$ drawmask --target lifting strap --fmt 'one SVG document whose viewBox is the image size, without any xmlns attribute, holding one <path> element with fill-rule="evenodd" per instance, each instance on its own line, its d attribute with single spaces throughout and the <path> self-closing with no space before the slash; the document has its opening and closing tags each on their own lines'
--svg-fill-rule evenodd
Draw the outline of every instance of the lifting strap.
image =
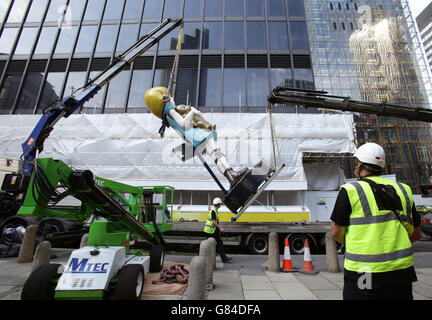
<svg viewBox="0 0 432 320">
<path fill-rule="evenodd" d="M 184 26 L 183 21 L 180 26 L 179 36 L 178 36 L 176 52 L 175 58 L 174 60 L 172 69 L 170 74 L 170 78 L 167 89 L 167 93 L 165 93 L 171 97 L 174 97 L 175 95 L 176 86 L 178 71 L 180 51 L 181 51 L 181 45 L 183 37 L 183 28 Z M 166 127 L 170 127 L 170 126 L 166 118 L 166 115 L 164 111 L 162 111 L 162 124 L 159 130 L 159 133 L 162 139 L 164 135 Z"/>
<path fill-rule="evenodd" d="M 173 97 L 175 96 L 176 86 L 178 71 L 179 62 L 181 47 L 181 45 L 183 37 L 183 30 L 184 26 L 183 21 L 180 26 L 179 36 L 178 37 L 177 44 L 176 53 L 173 65 L 170 76 L 170 78 L 168 86 L 167 95 Z"/>
</svg>

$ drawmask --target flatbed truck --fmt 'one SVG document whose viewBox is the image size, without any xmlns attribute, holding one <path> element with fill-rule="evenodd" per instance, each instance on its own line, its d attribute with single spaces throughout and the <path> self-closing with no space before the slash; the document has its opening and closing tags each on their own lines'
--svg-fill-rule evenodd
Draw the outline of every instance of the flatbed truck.
<svg viewBox="0 0 432 320">
<path fill-rule="evenodd" d="M 267 254 L 269 245 L 268 241 L 269 233 L 274 232 L 278 234 L 280 249 L 283 249 L 284 243 L 284 239 L 288 236 L 291 254 L 301 254 L 304 252 L 305 240 L 307 239 L 311 246 L 312 253 L 322 253 L 325 248 L 325 234 L 330 231 L 330 222 L 310 222 L 304 221 L 302 222 L 222 222 L 220 223 L 224 230 L 222 237 L 224 245 L 231 246 L 246 247 L 251 254 Z M 173 222 L 172 230 L 165 233 L 164 239 L 167 244 L 196 244 L 205 239 L 204 226 L 204 222 L 189 221 Z"/>
</svg>

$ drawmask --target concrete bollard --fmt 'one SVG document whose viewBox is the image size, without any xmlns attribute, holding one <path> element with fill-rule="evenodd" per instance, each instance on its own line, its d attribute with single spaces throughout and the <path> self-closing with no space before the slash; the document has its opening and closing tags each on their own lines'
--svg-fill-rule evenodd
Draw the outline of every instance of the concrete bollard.
<svg viewBox="0 0 432 320">
<path fill-rule="evenodd" d="M 35 246 L 37 227 L 35 224 L 32 224 L 27 227 L 23 238 L 19 253 L 17 260 L 18 263 L 25 263 L 32 262 Z"/>
<path fill-rule="evenodd" d="M 216 270 L 216 249 L 217 243 L 215 239 L 211 237 L 206 240 L 212 245 L 210 245 L 211 251 L 212 262 L 213 270 Z"/>
<path fill-rule="evenodd" d="M 86 247 L 87 246 L 89 234 L 87 233 L 83 235 L 81 239 L 80 246 L 80 248 Z"/>
<path fill-rule="evenodd" d="M 205 262 L 205 258 L 201 256 L 197 256 L 192 259 L 190 266 L 188 285 L 186 293 L 187 293 L 187 300 L 206 300 L 206 287 Z"/>
<path fill-rule="evenodd" d="M 209 240 L 205 240 L 201 242 L 199 252 L 199 256 L 204 257 L 205 261 L 205 277 L 206 289 L 208 290 L 212 290 L 214 289 L 213 278 L 213 267 L 212 250 L 211 248 L 212 244 Z"/>
<path fill-rule="evenodd" d="M 337 244 L 331 233 L 332 232 L 327 232 L 325 236 L 326 256 L 327 271 L 329 272 L 336 273 L 340 272 L 339 262 L 337 252 Z"/>
<path fill-rule="evenodd" d="M 41 265 L 50 263 L 51 249 L 51 243 L 48 241 L 42 241 L 36 248 L 36 249 L 31 269 L 31 273 L 32 272 L 38 267 Z"/>
<path fill-rule="evenodd" d="M 279 245 L 278 234 L 272 231 L 269 235 L 269 240 L 268 259 L 267 268 L 269 271 L 276 272 L 280 272 L 280 262 Z"/>
</svg>

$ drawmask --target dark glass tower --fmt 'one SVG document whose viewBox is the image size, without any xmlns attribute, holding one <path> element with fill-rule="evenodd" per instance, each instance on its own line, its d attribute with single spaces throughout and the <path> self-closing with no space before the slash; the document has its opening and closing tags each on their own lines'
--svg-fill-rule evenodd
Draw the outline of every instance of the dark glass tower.
<svg viewBox="0 0 432 320">
<path fill-rule="evenodd" d="M 184 31 L 176 94 L 176 103 L 190 103 L 203 111 L 226 112 L 265 112 L 269 91 L 277 84 L 286 84 L 306 88 L 314 88 L 309 45 L 303 0 L 81 0 L 4 0 L 0 5 L 1 36 L 0 41 L 0 114 L 26 114 L 39 113 L 43 107 L 71 93 L 109 65 L 113 58 L 166 18 L 184 17 Z M 152 86 L 167 85 L 174 57 L 178 34 L 176 29 L 154 48 L 135 61 L 130 69 L 123 71 L 93 99 L 86 104 L 82 111 L 88 113 L 147 112 L 143 98 L 145 91 Z M 296 112 L 294 107 L 283 107 L 280 112 Z"/>
</svg>

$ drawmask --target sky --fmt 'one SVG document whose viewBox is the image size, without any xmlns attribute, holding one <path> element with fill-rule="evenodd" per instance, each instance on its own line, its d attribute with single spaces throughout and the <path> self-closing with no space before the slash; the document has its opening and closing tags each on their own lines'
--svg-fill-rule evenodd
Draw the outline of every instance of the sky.
<svg viewBox="0 0 432 320">
<path fill-rule="evenodd" d="M 432 2 L 432 0 L 408 0 L 409 5 L 414 19 Z"/>
</svg>

